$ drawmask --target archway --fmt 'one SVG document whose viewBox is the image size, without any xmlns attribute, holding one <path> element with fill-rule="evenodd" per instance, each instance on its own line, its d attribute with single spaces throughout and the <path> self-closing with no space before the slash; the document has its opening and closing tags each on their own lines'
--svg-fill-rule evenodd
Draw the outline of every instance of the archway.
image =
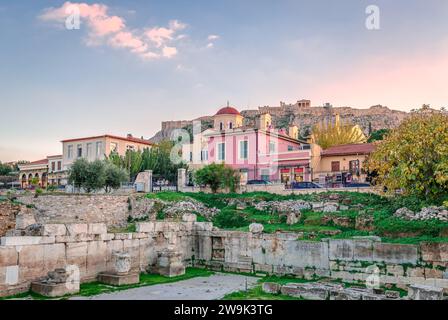
<svg viewBox="0 0 448 320">
<path fill-rule="evenodd" d="M 48 179 L 47 178 L 47 173 L 43 173 L 41 179 L 41 186 L 42 188 L 46 188 L 47 186 Z"/>
<path fill-rule="evenodd" d="M 38 173 L 37 172 L 34 176 L 35 180 L 37 181 L 37 185 L 40 186 L 41 186 L 41 181 Z"/>
<path fill-rule="evenodd" d="M 27 184 L 27 179 L 26 174 L 23 174 L 21 180 L 21 185 L 23 189 L 26 188 Z"/>
</svg>

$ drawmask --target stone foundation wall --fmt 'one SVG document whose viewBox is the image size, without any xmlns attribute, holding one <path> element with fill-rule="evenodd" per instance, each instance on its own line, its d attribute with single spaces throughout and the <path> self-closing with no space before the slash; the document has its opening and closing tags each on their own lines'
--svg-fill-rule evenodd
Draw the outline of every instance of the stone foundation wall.
<svg viewBox="0 0 448 320">
<path fill-rule="evenodd" d="M 100 272 L 110 271 L 112 267 L 112 252 L 124 250 L 131 254 L 133 270 L 143 271 L 157 263 L 157 253 L 165 249 L 173 249 L 181 254 L 186 264 L 198 267 L 207 267 L 218 271 L 249 272 L 296 276 L 310 279 L 316 276 L 330 277 L 348 282 L 364 281 L 373 274 L 378 275 L 381 284 L 394 284 L 403 288 L 411 284 L 423 284 L 448 289 L 448 243 L 424 243 L 420 245 L 410 245 L 383 243 L 374 237 L 345 240 L 305 241 L 297 240 L 297 235 L 293 233 L 270 234 L 216 230 L 210 222 L 178 222 L 155 221 L 151 222 L 136 223 L 136 233 L 108 233 L 105 224 L 60 224 L 44 225 L 40 230 L 40 235 L 32 237 L 2 237 L 0 247 L 0 297 L 28 290 L 32 281 L 44 276 L 55 268 L 76 265 L 79 269 L 82 282 L 94 280 Z"/>
<path fill-rule="evenodd" d="M 13 230 L 15 227 L 16 216 L 20 211 L 20 205 L 18 205 L 6 200 L 2 201 L 0 201 L 0 237 L 5 235 L 9 230 Z"/>
<path fill-rule="evenodd" d="M 144 196 L 136 194 L 130 195 L 103 195 L 99 194 L 85 195 L 63 195 L 42 195 L 37 198 L 30 196 L 23 196 L 18 198 L 18 201 L 33 208 L 32 212 L 37 223 L 46 224 L 97 223 L 105 223 L 109 226 L 125 226 L 129 215 L 138 217 L 146 214 L 148 207 L 145 201 Z"/>
</svg>

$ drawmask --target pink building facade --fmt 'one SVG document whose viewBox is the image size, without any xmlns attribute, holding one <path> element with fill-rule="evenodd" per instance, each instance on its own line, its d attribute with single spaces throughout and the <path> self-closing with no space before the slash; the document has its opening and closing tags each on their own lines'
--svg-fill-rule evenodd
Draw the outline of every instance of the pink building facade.
<svg viewBox="0 0 448 320">
<path fill-rule="evenodd" d="M 208 153 L 208 163 L 224 163 L 240 171 L 242 184 L 250 180 L 264 180 L 274 182 L 290 183 L 296 181 L 311 181 L 311 146 L 304 141 L 297 138 L 298 132 L 297 127 L 291 128 L 288 133 L 274 129 L 271 122 L 270 114 L 262 114 L 256 126 L 252 127 L 242 125 L 242 117 L 236 109 L 229 107 L 221 109 L 214 117 L 214 130 L 206 134 Z"/>
</svg>

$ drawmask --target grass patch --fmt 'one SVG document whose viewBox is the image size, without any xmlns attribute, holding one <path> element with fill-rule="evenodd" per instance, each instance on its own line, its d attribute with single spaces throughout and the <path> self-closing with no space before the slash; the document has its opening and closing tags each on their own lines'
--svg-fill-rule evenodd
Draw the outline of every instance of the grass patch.
<svg viewBox="0 0 448 320">
<path fill-rule="evenodd" d="M 164 201 L 174 202 L 175 201 L 181 201 L 187 199 L 187 197 L 185 194 L 177 192 L 163 191 L 164 192 L 153 193 L 149 193 L 145 196 L 149 199 L 158 199 Z"/>
<path fill-rule="evenodd" d="M 298 298 L 280 294 L 271 294 L 263 292 L 261 285 L 257 285 L 257 286 L 246 291 L 239 291 L 228 294 L 224 296 L 222 300 L 305 300 L 302 298 Z"/>
<path fill-rule="evenodd" d="M 186 268 L 186 273 L 183 275 L 175 277 L 167 277 L 155 274 L 148 274 L 142 273 L 140 276 L 140 282 L 137 284 L 117 287 L 104 284 L 97 282 L 85 283 L 80 285 L 80 292 L 74 296 L 84 296 L 84 297 L 97 295 L 105 293 L 110 293 L 135 288 L 160 284 L 169 283 L 185 280 L 197 277 L 208 277 L 215 273 L 208 270 L 197 268 Z M 31 298 L 37 300 L 44 300 L 51 299 L 31 292 L 27 292 L 12 296 L 3 298 L 3 300 Z M 67 296 L 57 299 L 66 299 L 72 296 Z"/>
</svg>

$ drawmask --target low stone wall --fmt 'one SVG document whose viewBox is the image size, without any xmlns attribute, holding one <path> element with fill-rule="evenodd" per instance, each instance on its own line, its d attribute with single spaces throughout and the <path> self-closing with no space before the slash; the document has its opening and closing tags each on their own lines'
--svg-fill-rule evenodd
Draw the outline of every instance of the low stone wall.
<svg viewBox="0 0 448 320">
<path fill-rule="evenodd" d="M 284 184 L 270 184 L 266 185 L 246 185 L 240 186 L 236 193 L 257 192 L 267 192 L 280 195 L 301 194 L 321 193 L 328 192 L 350 192 L 369 193 L 382 194 L 381 189 L 371 187 L 355 188 L 329 188 L 307 189 L 286 189 Z M 199 192 L 210 193 L 212 192 L 209 187 L 205 187 L 179 186 L 179 192 Z M 224 192 L 228 192 L 228 190 L 224 190 Z"/>
<path fill-rule="evenodd" d="M 148 210 L 148 206 L 143 195 L 136 194 L 128 195 L 105 195 L 97 194 L 87 195 L 83 194 L 77 195 L 73 194 L 69 195 L 59 194 L 61 195 L 42 195 L 37 198 L 30 196 L 22 196 L 17 198 L 19 202 L 30 207 L 36 223 L 45 224 L 95 223 L 105 223 L 109 226 L 125 226 L 129 216 L 138 217 L 145 215 Z"/>
<path fill-rule="evenodd" d="M 177 222 L 157 221 L 137 223 L 135 233 L 108 233 L 105 224 L 88 224 L 46 225 L 41 228 L 39 237 L 1 237 L 0 254 L 0 295 L 4 296 L 28 290 L 30 282 L 46 275 L 48 271 L 69 265 L 75 265 L 79 268 L 82 282 L 94 280 L 100 272 L 108 271 L 112 268 L 111 259 L 113 250 L 125 250 L 131 254 L 133 269 L 142 271 L 156 264 L 157 253 L 165 249 L 173 249 L 181 254 L 186 264 L 198 267 L 205 267 L 220 271 L 268 273 L 266 274 L 288 275 L 310 279 L 316 276 L 328 277 L 349 282 L 366 281 L 372 275 L 377 276 L 381 284 L 393 284 L 403 288 L 413 284 L 427 285 L 448 290 L 448 243 L 423 243 L 419 245 L 410 245 L 383 243 L 374 237 L 368 238 L 363 237 L 346 240 L 305 241 L 297 240 L 297 235 L 293 233 L 281 233 L 271 234 L 216 230 L 210 222 L 192 222 Z"/>
</svg>

